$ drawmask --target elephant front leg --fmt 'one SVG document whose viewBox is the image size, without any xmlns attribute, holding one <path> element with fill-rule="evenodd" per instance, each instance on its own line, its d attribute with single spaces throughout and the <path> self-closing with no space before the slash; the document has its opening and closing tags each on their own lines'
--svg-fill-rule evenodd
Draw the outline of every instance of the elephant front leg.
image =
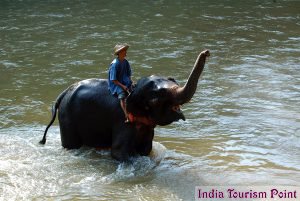
<svg viewBox="0 0 300 201">
<path fill-rule="evenodd" d="M 122 162 L 127 161 L 128 161 L 129 157 L 129 154 L 128 153 L 124 153 L 121 149 L 116 148 L 112 148 L 111 152 L 111 156 L 115 159 Z"/>
<path fill-rule="evenodd" d="M 152 149 L 152 145 L 154 134 L 154 129 L 151 127 L 145 126 L 143 126 L 138 129 L 137 130 L 137 140 L 136 147 L 137 153 L 143 156 L 148 156 L 150 153 Z"/>
<path fill-rule="evenodd" d="M 142 143 L 137 150 L 138 154 L 142 156 L 148 156 L 150 153 L 152 149 L 152 141 L 147 141 L 149 142 Z"/>
<path fill-rule="evenodd" d="M 129 157 L 130 157 L 136 154 L 135 148 L 135 140 L 134 135 L 135 137 L 135 131 L 132 127 L 131 125 L 124 124 L 126 125 L 116 126 L 113 132 L 113 135 L 111 153 L 112 157 L 120 161 L 128 161 Z"/>
</svg>

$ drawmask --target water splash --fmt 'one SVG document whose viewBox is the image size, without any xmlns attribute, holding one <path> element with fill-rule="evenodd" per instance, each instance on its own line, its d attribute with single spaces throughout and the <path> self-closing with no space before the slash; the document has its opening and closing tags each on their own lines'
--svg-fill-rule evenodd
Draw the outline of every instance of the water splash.
<svg viewBox="0 0 300 201">
<path fill-rule="evenodd" d="M 132 181 L 136 180 L 145 179 L 148 175 L 149 177 L 153 173 L 153 169 L 157 167 L 164 158 L 166 152 L 166 148 L 161 144 L 157 142 L 153 142 L 153 148 L 150 154 L 150 157 L 146 156 L 141 156 L 133 157 L 127 162 L 120 163 L 117 167 L 116 171 L 108 175 L 103 177 L 102 180 L 106 182 Z"/>
</svg>

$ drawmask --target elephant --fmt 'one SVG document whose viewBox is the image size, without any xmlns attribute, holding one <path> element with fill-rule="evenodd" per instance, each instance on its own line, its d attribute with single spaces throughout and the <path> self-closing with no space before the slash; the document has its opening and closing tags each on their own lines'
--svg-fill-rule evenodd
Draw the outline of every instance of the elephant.
<svg viewBox="0 0 300 201">
<path fill-rule="evenodd" d="M 121 161 L 126 161 L 131 157 L 137 155 L 146 156 L 151 153 L 154 134 L 154 129 L 157 125 L 164 126 L 181 119 L 185 121 L 185 117 L 181 110 L 180 106 L 190 101 L 196 90 L 199 78 L 204 68 L 206 59 L 210 54 L 209 50 L 204 50 L 198 56 L 187 81 L 181 88 L 175 80 L 176 79 L 156 76 L 154 75 L 142 78 L 138 80 L 135 87 L 126 99 L 126 107 L 129 117 L 130 123 L 124 123 L 125 116 L 118 99 L 108 91 L 108 79 L 93 78 L 80 81 L 70 86 L 58 96 L 52 108 L 52 118 L 45 130 L 43 138 L 39 143 L 46 144 L 46 135 L 48 130 L 55 120 L 57 111 L 58 111 L 58 116 L 62 147 L 69 149 L 77 149 L 84 145 L 85 146 L 104 149 L 110 149 L 112 158 Z"/>
</svg>

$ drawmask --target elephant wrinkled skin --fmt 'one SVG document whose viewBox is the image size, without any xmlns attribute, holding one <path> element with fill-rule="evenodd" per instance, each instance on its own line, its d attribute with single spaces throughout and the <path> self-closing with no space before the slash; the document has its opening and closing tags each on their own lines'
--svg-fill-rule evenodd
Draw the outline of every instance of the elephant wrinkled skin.
<svg viewBox="0 0 300 201">
<path fill-rule="evenodd" d="M 127 97 L 126 104 L 131 123 L 124 123 L 125 117 L 118 99 L 110 94 L 108 87 L 108 80 L 104 79 L 89 79 L 81 81 L 72 85 L 59 95 L 52 109 L 52 118 L 44 133 L 44 136 L 40 143 L 45 145 L 47 131 L 54 121 L 58 110 L 58 115 L 62 145 L 64 148 L 73 149 L 79 148 L 83 145 L 98 148 L 111 148 L 111 153 L 112 157 L 118 160 L 123 161 L 136 154 L 143 155 L 147 155 L 151 152 L 155 126 L 158 125 L 164 126 L 180 119 L 186 120 L 180 108 L 181 105 L 188 102 L 192 97 L 196 91 L 198 80 L 204 68 L 206 59 L 209 55 L 209 51 L 205 50 L 199 54 L 196 61 L 193 69 L 186 83 L 183 87 L 179 86 L 174 79 L 155 76 L 146 77 L 139 80 L 131 94 Z"/>
</svg>

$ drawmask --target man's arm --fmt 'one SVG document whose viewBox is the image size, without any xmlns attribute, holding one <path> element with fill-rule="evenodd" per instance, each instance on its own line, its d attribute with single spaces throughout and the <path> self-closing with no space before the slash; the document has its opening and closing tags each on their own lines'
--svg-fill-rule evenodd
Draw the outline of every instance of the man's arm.
<svg viewBox="0 0 300 201">
<path fill-rule="evenodd" d="M 124 91 L 129 92 L 128 88 L 117 80 L 112 80 L 112 82 L 116 85 L 120 86 Z"/>
</svg>

